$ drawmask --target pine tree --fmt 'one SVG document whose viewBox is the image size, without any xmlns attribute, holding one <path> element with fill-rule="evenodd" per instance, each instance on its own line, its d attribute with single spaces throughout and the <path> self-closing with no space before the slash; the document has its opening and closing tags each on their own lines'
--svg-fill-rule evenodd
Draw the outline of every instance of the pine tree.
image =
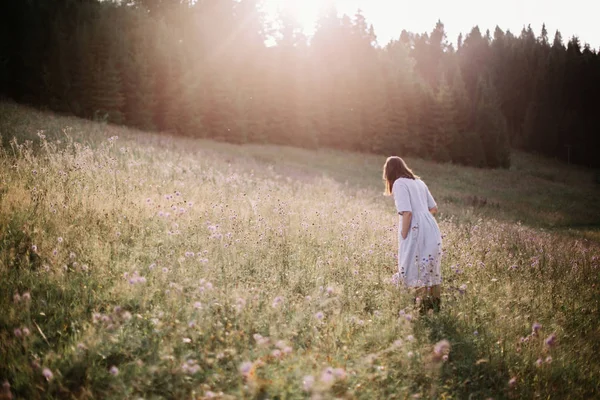
<svg viewBox="0 0 600 400">
<path fill-rule="evenodd" d="M 484 78 L 480 78 L 478 86 L 478 99 L 475 125 L 475 129 L 481 139 L 484 153 L 486 166 L 494 168 L 498 167 L 502 167 L 506 168 L 510 166 L 510 150 L 505 119 L 500 110 L 496 93 L 490 81 Z"/>
</svg>

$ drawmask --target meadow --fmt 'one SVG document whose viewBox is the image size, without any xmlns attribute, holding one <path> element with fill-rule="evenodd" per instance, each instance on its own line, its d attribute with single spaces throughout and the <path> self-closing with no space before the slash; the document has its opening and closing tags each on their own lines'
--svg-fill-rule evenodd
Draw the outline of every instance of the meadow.
<svg viewBox="0 0 600 400">
<path fill-rule="evenodd" d="M 381 170 L 385 157 L 262 145 L 236 145 L 143 132 L 36 111 L 10 103 L 0 103 L 0 378 L 1 398 L 48 399 L 190 399 L 195 398 L 296 399 L 424 399 L 595 398 L 600 394 L 600 190 L 593 171 L 514 151 L 509 170 L 484 170 L 407 158 L 408 165 L 427 183 L 439 205 L 438 220 L 444 239 L 442 311 L 420 316 L 409 293 L 396 286 L 391 278 L 396 269 L 397 219 L 391 198 L 383 196 Z"/>
</svg>

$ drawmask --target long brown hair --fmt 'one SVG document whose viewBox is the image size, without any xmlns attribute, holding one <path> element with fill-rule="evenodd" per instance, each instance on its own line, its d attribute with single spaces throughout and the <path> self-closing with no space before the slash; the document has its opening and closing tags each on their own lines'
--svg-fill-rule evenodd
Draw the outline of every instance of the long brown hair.
<svg viewBox="0 0 600 400">
<path fill-rule="evenodd" d="M 406 164 L 403 159 L 397 156 L 388 157 L 383 167 L 383 179 L 385 183 L 385 195 L 391 195 L 394 182 L 399 178 L 420 179 L 411 170 Z"/>
</svg>

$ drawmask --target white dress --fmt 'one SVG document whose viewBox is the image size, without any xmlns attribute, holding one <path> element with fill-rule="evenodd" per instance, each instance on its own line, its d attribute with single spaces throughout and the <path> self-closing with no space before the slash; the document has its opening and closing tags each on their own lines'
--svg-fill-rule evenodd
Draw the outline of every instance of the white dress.
<svg viewBox="0 0 600 400">
<path fill-rule="evenodd" d="M 398 212 L 410 211 L 412 215 L 411 225 L 406 239 L 402 239 L 402 216 L 400 216 L 398 235 L 399 244 L 398 255 L 400 280 L 408 287 L 428 287 L 441 284 L 442 279 L 441 270 L 442 242 L 441 234 L 436 221 L 429 209 L 437 206 L 426 184 L 420 179 L 399 178 L 394 182 L 392 190 L 396 208 Z"/>
</svg>

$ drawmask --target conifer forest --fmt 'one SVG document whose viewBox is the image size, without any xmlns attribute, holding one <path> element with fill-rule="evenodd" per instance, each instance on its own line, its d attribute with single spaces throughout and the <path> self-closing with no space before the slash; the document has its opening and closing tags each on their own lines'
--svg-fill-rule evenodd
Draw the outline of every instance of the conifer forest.
<svg viewBox="0 0 600 400">
<path fill-rule="evenodd" d="M 268 143 L 314 148 L 330 148 L 386 155 L 395 154 L 480 167 L 509 167 L 511 147 L 577 164 L 598 167 L 600 146 L 599 124 L 596 113 L 600 104 L 600 54 L 575 37 L 563 38 L 560 32 L 548 32 L 545 27 L 525 27 L 520 33 L 502 30 L 482 31 L 476 26 L 458 38 L 447 38 L 442 21 L 432 21 L 431 32 L 402 32 L 397 39 L 385 44 L 377 40 L 377 29 L 359 9 L 355 15 L 340 15 L 333 7 L 320 15 L 314 35 L 305 35 L 293 19 L 281 14 L 276 22 L 267 23 L 258 0 L 129 0 L 118 2 L 87 0 L 6 0 L 0 7 L 0 96 L 56 112 L 140 128 L 237 143 Z"/>
</svg>

